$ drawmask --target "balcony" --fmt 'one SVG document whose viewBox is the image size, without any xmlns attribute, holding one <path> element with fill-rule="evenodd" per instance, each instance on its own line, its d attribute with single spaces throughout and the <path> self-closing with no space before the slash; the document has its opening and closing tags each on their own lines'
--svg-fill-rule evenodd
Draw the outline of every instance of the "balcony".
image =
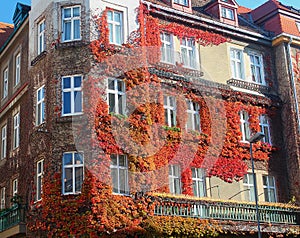
<svg viewBox="0 0 300 238">
<path fill-rule="evenodd" d="M 191 218 L 197 218 L 209 220 L 216 220 L 226 229 L 230 230 L 233 226 L 228 224 L 235 223 L 234 229 L 246 231 L 255 231 L 257 219 L 255 204 L 252 202 L 223 201 L 210 199 L 211 198 L 197 198 L 181 196 L 173 196 L 165 194 L 161 195 L 154 195 L 150 197 L 154 203 L 154 216 L 175 216 Z M 281 233 L 285 233 L 296 230 L 298 235 L 300 231 L 300 207 L 298 207 L 286 204 L 276 203 L 260 203 L 259 208 L 259 212 L 262 229 L 262 232 Z"/>
<path fill-rule="evenodd" d="M 0 212 L 0 237 L 8 237 L 20 234 L 25 234 L 26 230 L 26 226 L 24 222 L 25 220 L 24 209 L 17 205 L 15 205 L 10 208 Z"/>
</svg>

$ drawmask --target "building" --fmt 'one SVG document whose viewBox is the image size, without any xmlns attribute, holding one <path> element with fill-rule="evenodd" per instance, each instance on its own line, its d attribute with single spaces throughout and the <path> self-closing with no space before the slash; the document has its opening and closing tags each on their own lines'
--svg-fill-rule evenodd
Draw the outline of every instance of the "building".
<svg viewBox="0 0 300 238">
<path fill-rule="evenodd" d="M 272 0 L 253 10 L 239 6 L 235 0 L 123 1 L 118 2 L 86 0 L 62 1 L 32 0 L 31 13 L 26 5 L 18 4 L 14 17 L 15 29 L 1 49 L 2 91 L 6 88 L 6 70 L 12 75 L 20 75 L 20 89 L 14 94 L 14 87 L 9 85 L 7 92 L 10 104 L 2 104 L 1 124 L 5 131 L 1 145 L 12 143 L 12 147 L 4 146 L 8 158 L 1 159 L 1 199 L 4 191 L 6 209 L 0 215 L 2 227 L 0 235 L 4 237 L 170 237 L 216 237 L 257 237 L 257 219 L 254 200 L 256 186 L 258 194 L 261 231 L 264 237 L 295 236 L 300 235 L 299 212 L 299 169 L 298 142 L 299 132 L 297 82 L 299 33 L 295 27 L 300 15 L 297 10 Z M 259 131 L 265 133 L 263 140 L 252 145 L 256 174 L 252 174 L 248 139 L 251 134 Z M 15 153 L 15 135 L 19 129 L 20 149 Z M 17 57 L 27 60 L 18 65 Z"/>
<path fill-rule="evenodd" d="M 28 194 L 28 183 L 30 183 L 30 179 L 28 175 L 32 172 L 32 168 L 25 166 L 24 162 L 28 160 L 28 148 L 29 134 L 26 133 L 31 126 L 31 115 L 27 113 L 30 112 L 32 107 L 32 102 L 28 90 L 29 85 L 28 74 L 28 47 L 29 19 L 28 14 L 30 7 L 22 4 L 18 4 L 13 17 L 14 25 L 10 25 L 1 23 L 0 39 L 1 101 L 0 105 L 1 145 L 1 167 L 0 171 L 1 175 L 1 193 L 1 222 L 0 229 L 2 237 L 7 237 L 15 233 L 25 233 L 26 227 L 24 223 L 18 223 L 24 215 L 19 212 L 24 209 L 21 205 L 21 198 L 26 201 Z M 14 223 L 17 225 L 11 228 L 9 220 L 10 215 L 14 213 Z"/>
</svg>

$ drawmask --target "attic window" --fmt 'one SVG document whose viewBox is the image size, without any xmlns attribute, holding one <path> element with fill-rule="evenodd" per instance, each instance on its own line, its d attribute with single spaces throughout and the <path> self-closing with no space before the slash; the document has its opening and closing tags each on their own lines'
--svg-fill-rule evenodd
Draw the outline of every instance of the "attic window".
<svg viewBox="0 0 300 238">
<path fill-rule="evenodd" d="M 232 20 L 234 20 L 234 12 L 233 10 L 228 8 L 222 7 L 221 11 L 222 13 L 222 17 L 225 18 Z"/>
<path fill-rule="evenodd" d="M 297 27 L 299 32 L 300 32 L 300 22 L 296 22 Z"/>
<path fill-rule="evenodd" d="M 174 3 L 181 5 L 188 6 L 188 0 L 174 0 Z"/>
</svg>

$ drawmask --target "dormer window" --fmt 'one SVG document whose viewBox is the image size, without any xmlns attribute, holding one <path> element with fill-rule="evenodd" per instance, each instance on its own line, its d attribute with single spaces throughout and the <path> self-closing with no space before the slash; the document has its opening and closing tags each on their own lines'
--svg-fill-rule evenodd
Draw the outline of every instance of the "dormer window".
<svg viewBox="0 0 300 238">
<path fill-rule="evenodd" d="M 222 7 L 221 11 L 223 19 L 224 18 L 228 18 L 226 19 L 234 20 L 234 12 L 233 10 L 228 8 Z"/>
<path fill-rule="evenodd" d="M 188 6 L 188 0 L 174 0 L 174 3 L 181 5 Z"/>
</svg>

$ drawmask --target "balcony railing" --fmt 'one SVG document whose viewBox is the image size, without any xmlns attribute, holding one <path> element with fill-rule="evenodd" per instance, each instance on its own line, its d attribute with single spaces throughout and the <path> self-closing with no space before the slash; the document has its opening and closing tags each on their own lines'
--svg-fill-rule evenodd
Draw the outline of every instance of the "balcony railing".
<svg viewBox="0 0 300 238">
<path fill-rule="evenodd" d="M 12 227 L 17 225 L 21 222 L 24 221 L 24 209 L 21 208 L 17 205 L 15 205 L 9 209 L 0 212 L 0 232 L 2 232 Z"/>
<path fill-rule="evenodd" d="M 156 202 L 155 203 L 154 215 L 189 217 L 207 219 L 225 220 L 240 221 L 255 222 L 257 221 L 255 204 L 251 204 L 230 202 L 225 202 L 209 200 L 198 200 L 175 198 L 153 197 Z M 263 223 L 273 223 L 282 224 L 299 225 L 300 223 L 299 219 L 300 209 L 296 207 L 281 205 L 283 206 L 277 205 L 259 205 L 259 209 L 260 221 Z"/>
</svg>

